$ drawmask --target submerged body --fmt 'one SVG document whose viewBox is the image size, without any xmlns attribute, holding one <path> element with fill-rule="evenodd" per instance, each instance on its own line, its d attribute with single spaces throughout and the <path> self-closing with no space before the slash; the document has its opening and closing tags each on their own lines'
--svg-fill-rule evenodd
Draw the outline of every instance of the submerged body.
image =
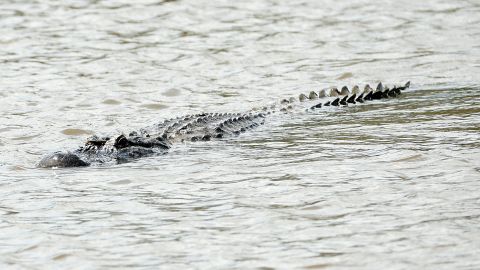
<svg viewBox="0 0 480 270">
<path fill-rule="evenodd" d="M 263 124 L 266 118 L 271 114 L 292 112 L 296 109 L 316 110 L 328 106 L 345 106 L 372 100 L 389 98 L 399 96 L 402 90 L 409 88 L 411 82 L 407 82 L 404 86 L 390 89 L 379 83 L 375 90 L 367 84 L 362 91 L 357 85 L 350 90 L 346 86 L 340 90 L 334 88 L 317 92 L 312 91 L 307 95 L 302 94 L 297 98 L 285 99 L 269 107 L 265 107 L 259 110 L 253 110 L 243 113 L 205 113 L 185 116 L 169 119 L 157 124 L 132 132 L 127 135 L 123 134 L 115 137 L 103 137 L 91 136 L 83 146 L 72 152 L 55 152 L 41 159 L 37 166 L 42 168 L 57 167 L 82 167 L 97 163 L 99 164 L 113 161 L 119 163 L 142 157 L 166 154 L 173 144 L 186 141 L 207 141 L 240 134 Z"/>
</svg>

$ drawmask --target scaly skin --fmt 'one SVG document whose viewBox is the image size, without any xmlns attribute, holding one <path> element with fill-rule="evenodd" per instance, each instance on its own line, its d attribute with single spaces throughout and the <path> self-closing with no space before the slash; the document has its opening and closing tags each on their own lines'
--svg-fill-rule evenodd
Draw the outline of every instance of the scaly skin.
<svg viewBox="0 0 480 270">
<path fill-rule="evenodd" d="M 56 152 L 46 156 L 40 160 L 36 167 L 48 168 L 53 167 L 78 167 L 111 162 L 123 162 L 142 157 L 166 154 L 173 144 L 189 141 L 205 141 L 238 135 L 263 124 L 269 115 L 277 113 L 290 113 L 298 109 L 315 111 L 327 106 L 346 106 L 350 104 L 363 103 L 367 101 L 395 97 L 401 94 L 402 90 L 409 88 L 411 82 L 407 82 L 403 87 L 385 88 L 380 82 L 375 91 L 367 84 L 362 91 L 357 85 L 353 87 L 351 91 L 345 86 L 340 90 L 334 88 L 317 92 L 312 91 L 307 95 L 301 94 L 298 99 L 293 98 L 281 100 L 280 102 L 264 108 L 243 113 L 205 113 L 185 116 L 169 119 L 157 124 L 132 132 L 128 135 L 123 134 L 115 137 L 101 137 L 94 136 L 88 139 L 84 146 L 72 152 Z"/>
</svg>

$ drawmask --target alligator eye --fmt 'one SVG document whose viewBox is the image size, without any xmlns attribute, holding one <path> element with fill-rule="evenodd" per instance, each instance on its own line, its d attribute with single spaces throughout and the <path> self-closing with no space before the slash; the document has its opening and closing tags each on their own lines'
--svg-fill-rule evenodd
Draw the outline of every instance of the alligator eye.
<svg viewBox="0 0 480 270">
<path fill-rule="evenodd" d="M 115 139 L 114 147 L 118 149 L 124 148 L 129 146 L 129 142 L 125 136 L 123 135 L 121 135 Z"/>
</svg>

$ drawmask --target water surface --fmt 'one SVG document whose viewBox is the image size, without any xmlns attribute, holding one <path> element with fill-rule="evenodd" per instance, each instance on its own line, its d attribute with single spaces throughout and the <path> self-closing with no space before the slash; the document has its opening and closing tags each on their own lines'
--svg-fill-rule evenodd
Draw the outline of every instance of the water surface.
<svg viewBox="0 0 480 270">
<path fill-rule="evenodd" d="M 287 1 L 117 1 L 6 1 L 0 4 L 0 256 L 1 269 L 104 269 L 113 267 L 144 269 L 480 269 L 480 135 L 480 4 L 476 1 Z M 397 84 L 411 79 L 413 91 L 397 99 L 334 110 L 281 116 L 252 132 L 225 141 L 180 145 L 166 156 L 147 158 L 124 164 L 77 169 L 34 169 L 35 162 L 44 154 L 61 149 L 76 149 L 89 135 L 127 132 L 182 113 L 242 111 L 322 87 L 384 82 Z"/>
</svg>

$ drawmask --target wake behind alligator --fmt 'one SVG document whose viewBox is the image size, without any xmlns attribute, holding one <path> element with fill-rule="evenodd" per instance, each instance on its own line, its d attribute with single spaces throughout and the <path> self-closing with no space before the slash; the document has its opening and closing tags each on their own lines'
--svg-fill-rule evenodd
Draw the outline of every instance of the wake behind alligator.
<svg viewBox="0 0 480 270">
<path fill-rule="evenodd" d="M 315 111 L 330 106 L 346 106 L 376 100 L 398 97 L 404 89 L 409 88 L 411 82 L 407 82 L 404 86 L 389 88 L 380 83 L 374 90 L 367 84 L 362 90 L 356 85 L 350 90 L 345 86 L 339 90 L 335 88 L 322 90 L 318 92 L 312 91 L 308 95 L 302 94 L 297 98 L 284 99 L 277 103 L 260 109 L 255 109 L 242 113 L 203 113 L 168 119 L 160 123 L 130 133 L 112 137 L 105 137 L 93 136 L 87 139 L 85 145 L 74 151 L 62 152 L 55 152 L 46 156 L 40 160 L 37 166 L 42 168 L 59 167 L 79 167 L 112 162 L 121 163 L 143 157 L 166 154 L 174 144 L 189 141 L 208 141 L 241 134 L 262 125 L 270 115 L 281 113 L 293 113 L 297 111 Z"/>
</svg>

